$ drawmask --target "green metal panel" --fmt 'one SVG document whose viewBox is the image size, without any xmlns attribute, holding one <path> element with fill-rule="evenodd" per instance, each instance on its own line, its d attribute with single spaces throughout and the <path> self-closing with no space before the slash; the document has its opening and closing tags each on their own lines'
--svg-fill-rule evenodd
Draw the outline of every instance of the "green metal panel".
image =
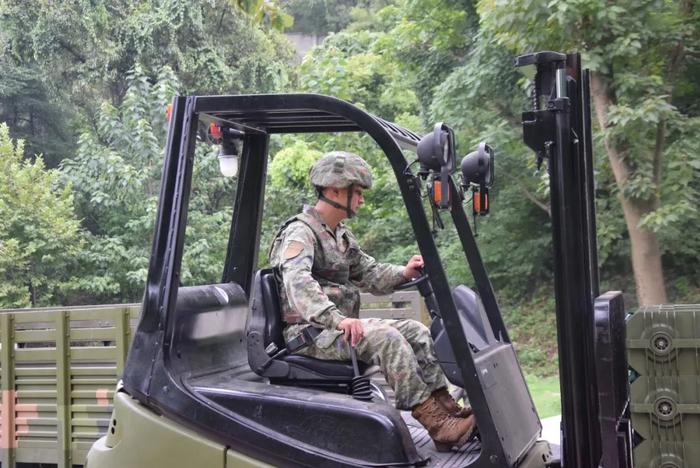
<svg viewBox="0 0 700 468">
<path fill-rule="evenodd" d="M 700 462 L 700 445 L 696 442 L 683 442 L 656 440 L 646 440 L 636 447 L 634 452 L 635 458 L 635 466 L 647 468 L 695 468 L 699 466 Z"/>
<path fill-rule="evenodd" d="M 112 407 L 111 401 L 118 374 L 123 367 L 129 343 L 129 330 L 132 318 L 138 316 L 139 304 L 98 306 L 62 307 L 28 310 L 0 311 L 0 337 L 3 399 L 0 432 L 6 436 L 2 451 L 2 467 L 11 467 L 18 463 L 56 463 L 61 466 L 81 463 L 91 444 L 106 432 Z M 104 342 L 115 346 L 103 346 Z"/>
<path fill-rule="evenodd" d="M 124 313 L 125 307 L 130 310 L 134 310 L 138 313 L 140 309 L 140 304 L 128 304 L 126 305 L 115 305 L 97 306 L 86 308 L 80 308 L 74 309 L 70 308 L 71 314 L 71 318 L 73 321 L 84 320 L 94 320 L 98 319 L 107 320 L 111 320 L 116 313 Z"/>
<path fill-rule="evenodd" d="M 91 328 L 71 329 L 70 338 L 73 341 L 111 341 L 115 339 L 115 328 Z"/>
<path fill-rule="evenodd" d="M 55 341 L 55 330 L 45 329 L 41 329 L 37 330 L 15 330 L 15 343 L 28 343 L 47 342 L 51 342 Z"/>
<path fill-rule="evenodd" d="M 28 309 L 16 312 L 12 314 L 15 324 L 44 322 L 48 323 L 50 322 L 54 322 L 55 318 L 55 312 L 46 311 L 42 309 Z"/>
<path fill-rule="evenodd" d="M 84 361 L 106 361 L 115 362 L 117 356 L 116 352 L 117 348 L 113 346 L 95 347 L 97 346 L 86 346 L 84 347 L 73 347 L 71 351 L 71 357 L 73 361 L 83 360 Z"/>
<path fill-rule="evenodd" d="M 20 349 L 15 349 L 15 358 L 17 363 L 32 363 L 46 361 L 54 361 L 56 358 L 56 348 L 32 348 Z"/>
<path fill-rule="evenodd" d="M 15 368 L 15 374 L 18 378 L 20 377 L 31 376 L 29 377 L 37 376 L 37 378 L 44 377 L 53 378 L 55 382 L 56 371 L 55 367 L 44 367 L 40 368 Z"/>
<path fill-rule="evenodd" d="M 247 464 L 243 458 L 234 458 L 232 453 L 228 458 L 225 446 L 211 441 L 191 430 L 169 420 L 161 417 L 144 407 L 124 393 L 120 391 L 115 398 L 115 408 L 107 436 L 101 439 L 95 444 L 90 452 L 87 463 L 88 468 L 180 468 L 203 467 L 214 468 L 254 466 L 264 466 L 257 461 L 249 459 Z M 233 462 L 226 465 L 227 459 Z"/>
<path fill-rule="evenodd" d="M 662 305 L 643 308 L 629 318 L 627 325 L 627 345 L 628 361 L 634 376 L 630 389 L 630 409 L 632 426 L 644 440 L 634 451 L 635 466 L 640 467 L 678 468 L 686 466 L 700 466 L 700 305 Z"/>
<path fill-rule="evenodd" d="M 70 334 L 70 317 L 69 312 L 58 312 L 55 314 L 56 324 L 56 343 L 57 395 L 58 445 L 57 464 L 58 468 L 71 468 L 72 464 L 71 455 L 71 401 L 70 392 L 71 372 L 70 365 L 71 357 Z"/>
<path fill-rule="evenodd" d="M 95 377 L 91 380 L 99 381 L 102 382 L 106 380 L 113 380 L 114 371 L 114 367 L 93 365 L 91 366 L 79 366 L 81 367 L 74 366 L 72 371 L 73 376 L 88 376 Z"/>
<path fill-rule="evenodd" d="M 15 468 L 15 446 L 15 423 L 14 419 L 15 405 L 15 391 L 14 382 L 15 378 L 14 371 L 15 367 L 14 358 L 14 341 L 13 337 L 14 331 L 14 323 L 13 316 L 9 314 L 2 314 L 0 317 L 0 371 L 2 379 L 2 411 L 0 418 L 0 462 L 3 468 L 7 467 L 10 468 Z"/>
<path fill-rule="evenodd" d="M 130 309 L 127 307 L 115 311 L 113 315 L 116 327 L 116 343 L 115 341 L 117 358 L 116 367 L 117 376 L 121 377 L 125 365 L 129 347 L 131 334 L 130 319 Z"/>
</svg>

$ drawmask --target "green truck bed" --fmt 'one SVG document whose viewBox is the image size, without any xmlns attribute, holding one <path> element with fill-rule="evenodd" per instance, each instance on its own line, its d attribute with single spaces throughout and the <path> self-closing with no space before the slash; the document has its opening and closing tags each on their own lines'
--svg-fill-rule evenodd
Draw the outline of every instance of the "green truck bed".
<svg viewBox="0 0 700 468">
<path fill-rule="evenodd" d="M 117 381 L 123 370 L 133 330 L 139 315 L 141 304 L 0 310 L 0 464 L 2 468 L 15 467 L 17 463 L 47 463 L 65 467 L 83 464 L 90 446 L 107 431 L 112 410 L 112 400 Z M 409 318 L 427 320 L 423 302 L 416 291 L 406 291 L 380 297 L 362 294 L 361 317 Z"/>
<path fill-rule="evenodd" d="M 123 369 L 131 336 L 131 322 L 137 320 L 140 304 L 21 310 L 8 310 L 0 312 L 0 442 L 2 467 L 14 467 L 16 463 L 54 463 L 61 467 L 82 464 L 92 443 L 105 433 L 112 410 L 112 398 L 118 377 Z"/>
</svg>

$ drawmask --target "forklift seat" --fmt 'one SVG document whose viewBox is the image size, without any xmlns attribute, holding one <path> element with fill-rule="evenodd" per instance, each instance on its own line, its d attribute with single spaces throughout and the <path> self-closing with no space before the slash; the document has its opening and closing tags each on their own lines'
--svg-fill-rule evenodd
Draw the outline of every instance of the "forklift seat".
<svg viewBox="0 0 700 468">
<path fill-rule="evenodd" d="M 341 361 L 323 360 L 296 354 L 289 350 L 283 336 L 284 323 L 281 317 L 277 282 L 272 269 L 264 269 L 256 273 L 253 288 L 253 297 L 247 327 L 247 336 L 248 358 L 251 369 L 260 376 L 269 378 L 271 383 L 320 388 L 349 394 L 351 382 L 354 376 L 353 368 L 350 361 Z M 366 363 L 358 362 L 360 374 L 363 374 L 368 367 Z"/>
</svg>

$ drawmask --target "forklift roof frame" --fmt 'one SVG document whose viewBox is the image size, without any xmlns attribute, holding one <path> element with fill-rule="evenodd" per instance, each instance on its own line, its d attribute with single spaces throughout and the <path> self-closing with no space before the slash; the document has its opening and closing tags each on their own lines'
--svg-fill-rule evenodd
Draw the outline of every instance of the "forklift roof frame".
<svg viewBox="0 0 700 468">
<path fill-rule="evenodd" d="M 250 296 L 253 276 L 257 262 L 269 138 L 272 133 L 292 133 L 362 131 L 372 137 L 386 155 L 395 174 L 412 226 L 420 252 L 423 256 L 454 355 L 466 357 L 457 363 L 479 423 L 482 439 L 481 456 L 472 466 L 493 466 L 494 460 L 513 463 L 524 455 L 537 439 L 541 425 L 523 424 L 527 442 L 507 449 L 501 439 L 464 332 L 461 327 L 447 279 L 420 196 L 420 186 L 416 176 L 407 169 L 408 164 L 401 149 L 414 150 L 420 138 L 413 132 L 374 116 L 349 103 L 332 97 L 313 94 L 283 94 L 277 95 L 204 96 L 174 97 L 167 142 L 159 205 L 143 310 L 125 370 L 124 386 L 127 391 L 148 406 L 195 426 L 171 404 L 176 394 L 184 398 L 191 398 L 183 388 L 174 369 L 170 346 L 173 335 L 173 316 L 178 288 L 198 120 L 216 120 L 243 131 L 243 154 L 222 282 L 235 282 Z M 450 212 L 494 334 L 501 343 L 511 343 L 466 215 L 458 188 L 450 177 Z"/>
</svg>

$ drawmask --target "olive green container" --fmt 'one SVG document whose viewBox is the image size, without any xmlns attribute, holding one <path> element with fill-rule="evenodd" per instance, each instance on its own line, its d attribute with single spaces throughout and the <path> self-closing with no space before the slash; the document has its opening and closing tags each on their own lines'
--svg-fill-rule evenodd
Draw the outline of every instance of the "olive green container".
<svg viewBox="0 0 700 468">
<path fill-rule="evenodd" d="M 632 380 L 630 387 L 630 410 L 632 426 L 643 440 L 634 450 L 635 467 L 679 468 L 684 467 L 700 467 L 700 305 L 662 305 L 643 308 L 629 318 L 627 325 L 627 350 Z"/>
</svg>

